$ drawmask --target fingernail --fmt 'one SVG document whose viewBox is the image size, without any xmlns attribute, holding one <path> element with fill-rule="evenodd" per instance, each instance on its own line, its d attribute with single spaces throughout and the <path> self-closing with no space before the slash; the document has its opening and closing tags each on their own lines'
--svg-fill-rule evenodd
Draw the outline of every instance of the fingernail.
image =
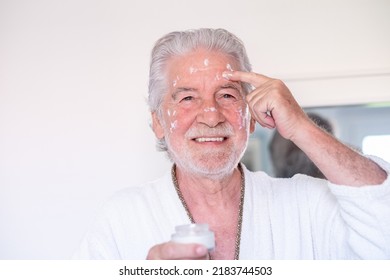
<svg viewBox="0 0 390 280">
<path fill-rule="evenodd" d="M 207 252 L 207 248 L 203 246 L 198 246 L 196 249 L 196 253 L 199 255 L 205 255 Z"/>
<path fill-rule="evenodd" d="M 230 72 L 223 72 L 222 75 L 222 77 L 228 80 L 230 79 L 231 76 L 232 78 L 232 73 Z"/>
</svg>

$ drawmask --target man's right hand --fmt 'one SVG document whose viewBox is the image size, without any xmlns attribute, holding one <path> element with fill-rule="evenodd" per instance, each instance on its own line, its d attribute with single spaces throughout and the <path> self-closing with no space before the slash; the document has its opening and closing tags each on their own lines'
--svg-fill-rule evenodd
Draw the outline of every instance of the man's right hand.
<svg viewBox="0 0 390 280">
<path fill-rule="evenodd" d="M 208 249 L 204 246 L 199 244 L 182 244 L 171 242 L 167 242 L 165 243 L 159 244 L 152 247 L 149 251 L 147 256 L 147 260 L 205 260 L 209 259 Z"/>
</svg>

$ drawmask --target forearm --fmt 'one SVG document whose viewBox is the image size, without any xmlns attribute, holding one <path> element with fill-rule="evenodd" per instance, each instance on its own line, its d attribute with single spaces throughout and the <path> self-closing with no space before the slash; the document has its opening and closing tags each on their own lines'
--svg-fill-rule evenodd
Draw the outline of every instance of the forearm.
<svg viewBox="0 0 390 280">
<path fill-rule="evenodd" d="M 270 78 L 260 74 L 236 71 L 225 73 L 224 78 L 231 80 L 244 82 L 252 84 L 255 88 L 246 98 L 252 118 L 265 127 L 272 128 L 276 128 L 283 137 L 292 141 L 313 161 L 331 183 L 353 186 L 376 185 L 383 183 L 387 177 L 387 173 L 375 163 L 344 145 L 332 136 L 328 134 L 311 122 L 300 107 L 285 84 L 279 80 Z"/>
<path fill-rule="evenodd" d="M 304 123 L 298 133 L 291 139 L 316 165 L 331 183 L 352 186 L 358 186 L 375 185 L 383 183 L 387 176 L 386 172 L 374 162 L 347 146 L 343 144 L 331 135 L 327 133 L 313 123 L 309 121 Z"/>
</svg>

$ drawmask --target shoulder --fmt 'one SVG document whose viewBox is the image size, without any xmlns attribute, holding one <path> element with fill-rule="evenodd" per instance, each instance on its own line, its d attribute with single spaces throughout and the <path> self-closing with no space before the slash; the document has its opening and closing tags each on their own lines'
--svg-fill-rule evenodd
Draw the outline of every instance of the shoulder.
<svg viewBox="0 0 390 280">
<path fill-rule="evenodd" d="M 286 188 L 297 187 L 297 186 L 301 187 L 309 185 L 312 186 L 317 186 L 321 188 L 327 185 L 327 181 L 323 179 L 316 178 L 302 174 L 297 174 L 290 178 L 279 178 L 273 177 L 262 171 L 255 171 L 255 172 L 248 170 L 244 165 L 243 168 L 246 180 L 250 184 L 252 184 L 257 187 L 261 187 L 266 188 L 270 187 L 275 188 Z"/>
<path fill-rule="evenodd" d="M 324 194 L 329 192 L 328 181 L 321 179 L 301 174 L 297 174 L 291 178 L 277 178 L 269 176 L 268 174 L 262 171 L 258 171 L 254 172 L 248 170 L 244 167 L 245 176 L 248 187 L 250 187 L 254 193 L 256 193 L 259 195 L 270 195 L 275 198 L 280 197 L 286 197 L 303 196 L 301 195 L 310 196 L 320 196 Z"/>
<path fill-rule="evenodd" d="M 162 177 L 152 181 L 136 186 L 126 188 L 118 191 L 106 200 L 102 207 L 105 212 L 116 211 L 121 211 L 142 207 L 150 207 L 156 204 L 155 201 L 157 200 L 161 201 L 170 197 L 170 193 L 172 190 L 170 176 L 168 173 Z"/>
</svg>

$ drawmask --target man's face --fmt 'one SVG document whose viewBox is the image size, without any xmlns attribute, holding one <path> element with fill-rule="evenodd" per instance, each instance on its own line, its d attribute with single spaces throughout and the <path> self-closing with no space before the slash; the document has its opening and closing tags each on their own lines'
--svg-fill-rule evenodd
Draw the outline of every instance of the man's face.
<svg viewBox="0 0 390 280">
<path fill-rule="evenodd" d="M 165 138 L 170 156 L 179 167 L 196 174 L 222 176 L 230 172 L 238 163 L 246 147 L 249 134 L 250 123 L 248 109 L 246 104 L 242 87 L 240 83 L 227 80 L 222 77 L 222 72 L 238 69 L 238 65 L 233 58 L 220 53 L 202 50 L 198 50 L 183 56 L 172 58 L 167 65 L 167 74 L 168 90 L 163 99 L 161 114 L 161 119 L 154 112 L 153 119 L 153 129 L 158 139 Z"/>
</svg>

